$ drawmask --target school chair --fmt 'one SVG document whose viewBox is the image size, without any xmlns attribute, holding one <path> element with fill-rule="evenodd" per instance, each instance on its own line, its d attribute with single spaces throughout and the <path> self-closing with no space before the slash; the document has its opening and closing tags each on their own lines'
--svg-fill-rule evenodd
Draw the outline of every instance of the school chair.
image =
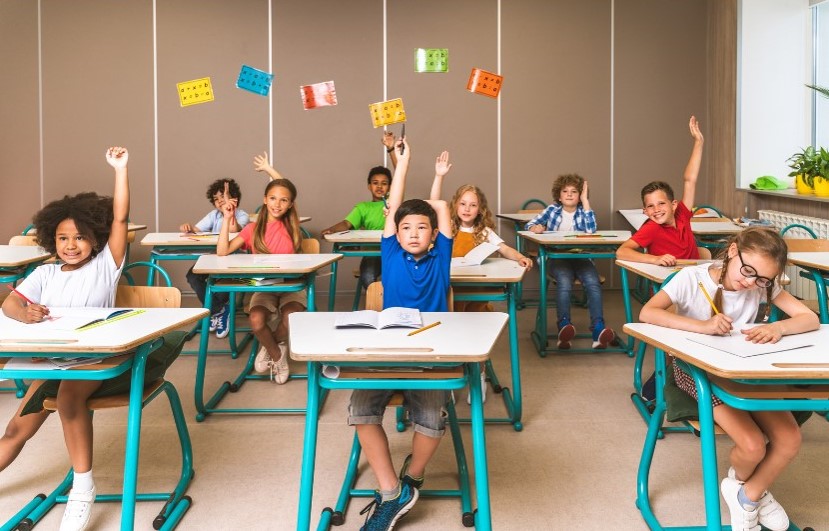
<svg viewBox="0 0 829 531">
<path fill-rule="evenodd" d="M 787 238 L 785 239 L 789 252 L 829 252 L 829 240 L 813 238 Z M 818 270 L 803 270 L 802 267 L 799 273 L 800 277 L 814 282 L 817 290 L 821 289 L 821 283 L 825 286 L 829 279 L 826 274 Z M 820 301 L 822 294 L 818 291 L 817 295 L 818 299 L 805 299 L 801 300 L 807 307 L 821 317 L 822 322 L 826 321 L 821 314 Z M 785 230 L 794 226 L 790 224 Z"/>
<path fill-rule="evenodd" d="M 532 244 L 525 248 L 525 243 L 523 239 L 517 235 L 517 232 L 523 230 L 523 224 L 516 222 L 514 227 L 516 232 L 516 250 L 520 252 L 535 262 L 538 256 L 537 248 Z M 539 199 L 531 198 L 524 202 L 518 211 L 519 214 L 538 214 L 542 212 L 547 205 L 545 202 Z M 538 300 L 523 299 L 523 281 L 518 285 L 517 298 L 517 309 L 522 309 L 526 307 L 534 307 L 538 305 Z M 535 205 L 541 206 L 539 208 L 530 208 Z"/>
<path fill-rule="evenodd" d="M 805 232 L 813 239 L 817 239 L 818 237 L 816 233 L 810 227 L 800 224 L 794 223 L 796 224 L 790 224 L 781 229 L 780 234 L 783 237 L 785 237 L 786 233 L 792 230 L 801 230 Z"/>
<path fill-rule="evenodd" d="M 448 413 L 447 426 L 451 434 L 459 478 L 459 489 L 419 489 L 419 497 L 461 497 L 462 522 L 465 527 L 474 527 L 475 515 L 471 508 L 471 492 L 469 484 L 469 475 L 465 451 L 453 400 L 449 399 L 446 405 Z M 344 480 L 335 508 L 327 507 L 323 509 L 318 529 L 329 529 L 331 525 L 338 526 L 345 524 L 345 513 L 351 498 L 372 498 L 375 492 L 370 489 L 354 489 L 358 476 L 358 470 L 361 452 L 361 446 L 355 429 L 352 446 Z M 405 373 L 405 378 L 437 378 L 444 379 L 451 375 L 461 379 L 465 374 L 462 366 L 440 369 L 433 372 L 425 371 L 418 373 Z M 366 309 L 378 311 L 383 310 L 383 287 L 380 281 L 368 285 L 366 299 Z M 405 427 L 405 408 L 403 404 L 403 392 L 395 392 L 387 407 L 395 407 L 397 411 L 397 430 L 402 432 Z M 341 374 L 340 378 L 378 378 L 378 372 L 361 371 L 358 367 Z M 451 287 L 447 298 L 451 312 L 453 299 Z M 400 373 L 382 374 L 386 377 L 400 376 Z"/>
<path fill-rule="evenodd" d="M 692 208 L 692 214 L 695 215 L 699 212 L 704 210 L 707 211 L 712 211 L 716 213 L 717 217 L 725 217 L 720 210 L 712 206 L 708 205 L 700 205 Z"/>
<path fill-rule="evenodd" d="M 9 245 L 24 246 L 36 246 L 37 244 L 36 240 L 34 235 L 16 235 L 11 237 L 9 241 Z"/>
<path fill-rule="evenodd" d="M 154 529 L 172 529 L 176 527 L 192 503 L 192 499 L 185 493 L 194 476 L 192 446 L 179 396 L 174 385 L 162 377 L 145 385 L 142 400 L 142 408 L 146 406 L 162 393 L 166 394 L 176 427 L 182 458 L 181 473 L 173 491 L 161 493 L 139 493 L 136 501 L 162 501 L 164 505 L 152 523 Z M 181 306 L 181 292 L 174 287 L 119 285 L 116 294 L 115 307 L 131 307 L 176 308 Z M 66 503 L 68 492 L 72 484 L 73 472 L 71 469 L 59 486 L 49 495 L 40 494 L 37 496 L 43 500 L 33 512 L 17 526 L 18 530 L 27 530 L 34 526 L 42 516 L 58 503 Z M 109 396 L 93 397 L 86 402 L 91 414 L 95 411 L 129 406 L 129 391 L 123 393 Z M 117 502 L 121 500 L 121 494 L 97 494 L 96 502 Z M 154 264 L 136 263 L 125 267 L 124 274 L 134 267 L 145 266 L 156 268 L 165 277 L 170 278 L 161 267 Z M 57 411 L 57 398 L 46 398 L 44 402 L 44 408 L 50 411 Z M 165 336 L 174 344 L 183 340 L 184 332 L 172 332 Z"/>
<path fill-rule="evenodd" d="M 518 213 L 530 213 L 531 205 L 538 205 L 541 207 L 536 211 L 540 212 L 549 205 L 541 199 L 532 198 L 525 201 L 521 206 Z M 528 210 L 530 212 L 524 212 Z"/>
</svg>

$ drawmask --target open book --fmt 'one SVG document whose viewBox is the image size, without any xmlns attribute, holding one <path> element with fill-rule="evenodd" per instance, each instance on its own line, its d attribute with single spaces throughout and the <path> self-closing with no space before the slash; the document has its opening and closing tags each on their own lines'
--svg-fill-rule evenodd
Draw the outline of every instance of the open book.
<svg viewBox="0 0 829 531">
<path fill-rule="evenodd" d="M 114 311 L 101 318 L 95 319 L 79 326 L 75 330 L 80 331 L 92 328 L 137 315 L 145 312 L 145 310 L 122 309 Z"/>
<path fill-rule="evenodd" d="M 451 263 L 452 268 L 458 267 L 477 266 L 481 265 L 486 258 L 498 251 L 498 246 L 489 242 L 485 241 L 474 248 L 465 255 L 466 256 L 452 258 Z"/>
<path fill-rule="evenodd" d="M 339 328 L 350 327 L 365 327 L 379 329 L 396 327 L 419 328 L 422 326 L 422 321 L 420 311 L 416 309 L 399 307 L 391 307 L 379 312 L 372 310 L 367 310 L 345 313 L 338 315 L 335 322 L 335 327 Z"/>
</svg>

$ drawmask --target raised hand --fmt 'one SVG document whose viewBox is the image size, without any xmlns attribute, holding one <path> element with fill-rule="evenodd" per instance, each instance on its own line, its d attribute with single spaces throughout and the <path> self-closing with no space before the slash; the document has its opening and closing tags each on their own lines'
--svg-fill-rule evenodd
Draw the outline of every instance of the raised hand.
<svg viewBox="0 0 829 531">
<path fill-rule="evenodd" d="M 583 184 L 583 188 L 582 191 L 580 195 L 580 200 L 583 204 L 584 203 L 589 200 L 588 199 L 588 181 L 584 180 Z"/>
<path fill-rule="evenodd" d="M 107 163 L 116 169 L 126 168 L 128 160 L 128 152 L 126 148 L 120 147 L 110 147 L 106 152 L 106 157 Z"/>
<path fill-rule="evenodd" d="M 385 131 L 382 138 L 381 137 L 381 142 L 387 150 L 391 150 L 395 144 L 395 137 L 393 132 L 389 131 Z"/>
<path fill-rule="evenodd" d="M 259 172 L 266 171 L 272 167 L 269 162 L 268 153 L 263 151 L 263 155 L 254 155 L 254 169 Z"/>
<path fill-rule="evenodd" d="M 227 220 L 235 218 L 235 212 L 238 200 L 234 199 L 230 199 L 229 188 L 229 183 L 225 182 L 223 196 L 224 200 L 220 207 L 224 218 Z"/>
<path fill-rule="evenodd" d="M 446 175 L 452 168 L 452 164 L 449 163 L 449 151 L 445 151 L 439 155 L 435 159 L 435 175 L 442 177 Z"/>
<path fill-rule="evenodd" d="M 698 121 L 695 116 L 691 116 L 689 122 L 689 130 L 692 137 L 694 138 L 695 142 L 702 143 L 704 142 L 704 138 L 700 130 Z"/>
</svg>

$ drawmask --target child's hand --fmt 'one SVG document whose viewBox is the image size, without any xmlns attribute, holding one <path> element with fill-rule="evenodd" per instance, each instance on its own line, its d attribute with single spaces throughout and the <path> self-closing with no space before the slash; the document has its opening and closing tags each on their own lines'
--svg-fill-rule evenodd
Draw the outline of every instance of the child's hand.
<svg viewBox="0 0 829 531">
<path fill-rule="evenodd" d="M 709 319 L 703 322 L 703 329 L 702 333 L 713 335 L 729 335 L 733 328 L 732 323 L 732 319 L 724 314 L 720 313 L 713 316 Z"/>
<path fill-rule="evenodd" d="M 587 202 L 588 198 L 588 181 L 584 179 L 583 183 L 583 187 L 582 192 L 580 195 L 580 201 L 583 203 Z"/>
<path fill-rule="evenodd" d="M 452 166 L 449 162 L 449 155 L 448 151 L 443 151 L 436 159 L 435 168 L 435 172 L 436 176 L 444 177 L 448 173 Z"/>
<path fill-rule="evenodd" d="M 405 137 L 400 137 L 402 138 L 397 139 L 396 144 L 398 164 L 401 162 L 407 162 L 410 160 L 411 152 L 409 145 Z M 400 147 L 405 145 L 405 150 L 401 155 L 400 151 Z"/>
<path fill-rule="evenodd" d="M 390 210 L 388 206 L 384 206 L 382 210 L 383 212 L 383 218 L 388 217 Z"/>
<path fill-rule="evenodd" d="M 238 201 L 237 199 L 226 199 L 230 197 L 229 190 L 229 184 L 225 182 L 223 195 L 225 199 L 221 204 L 220 209 L 222 213 L 225 220 L 229 220 L 235 218 L 235 212 Z"/>
<path fill-rule="evenodd" d="M 518 260 L 519 265 L 527 270 L 531 269 L 533 265 L 533 260 L 525 256 L 521 256 Z"/>
<path fill-rule="evenodd" d="M 759 326 L 748 329 L 741 330 L 741 333 L 745 335 L 747 341 L 751 341 L 753 343 L 776 343 L 783 337 L 783 327 L 780 322 L 777 322 Z"/>
<path fill-rule="evenodd" d="M 268 153 L 263 151 L 263 155 L 254 155 L 254 169 L 259 172 L 266 171 L 272 167 L 269 162 Z"/>
<path fill-rule="evenodd" d="M 26 306 L 26 310 L 23 316 L 23 322 L 31 324 L 32 323 L 38 323 L 49 317 L 49 309 L 45 306 L 38 304 L 30 304 Z"/>
<path fill-rule="evenodd" d="M 702 144 L 704 140 L 703 136 L 699 128 L 698 122 L 695 116 L 691 116 L 689 122 L 689 128 L 691 136 L 694 138 L 695 142 Z"/>
<path fill-rule="evenodd" d="M 106 153 L 106 159 L 108 164 L 117 169 L 126 168 L 128 160 L 128 152 L 126 148 L 120 147 L 110 147 Z"/>
<path fill-rule="evenodd" d="M 381 137 L 381 142 L 387 150 L 391 150 L 395 145 L 395 138 L 394 134 L 390 131 L 385 131 L 382 138 Z"/>
<path fill-rule="evenodd" d="M 544 226 L 542 225 L 532 225 L 534 226 L 530 227 L 530 232 L 533 232 L 537 234 L 541 234 L 544 230 Z"/>
<path fill-rule="evenodd" d="M 197 232 L 194 226 L 186 223 L 180 226 L 179 231 L 185 233 L 195 233 Z"/>
<path fill-rule="evenodd" d="M 655 264 L 663 266 L 675 266 L 677 262 L 677 258 L 669 254 L 665 254 L 660 256 L 655 257 Z"/>
</svg>

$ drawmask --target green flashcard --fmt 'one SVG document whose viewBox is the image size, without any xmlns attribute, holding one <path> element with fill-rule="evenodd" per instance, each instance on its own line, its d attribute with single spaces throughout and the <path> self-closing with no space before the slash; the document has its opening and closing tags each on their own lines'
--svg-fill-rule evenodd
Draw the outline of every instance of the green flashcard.
<svg viewBox="0 0 829 531">
<path fill-rule="evenodd" d="M 448 49 L 438 48 L 417 48 L 415 51 L 415 72 L 422 73 L 426 72 L 443 73 L 448 71 Z"/>
</svg>

